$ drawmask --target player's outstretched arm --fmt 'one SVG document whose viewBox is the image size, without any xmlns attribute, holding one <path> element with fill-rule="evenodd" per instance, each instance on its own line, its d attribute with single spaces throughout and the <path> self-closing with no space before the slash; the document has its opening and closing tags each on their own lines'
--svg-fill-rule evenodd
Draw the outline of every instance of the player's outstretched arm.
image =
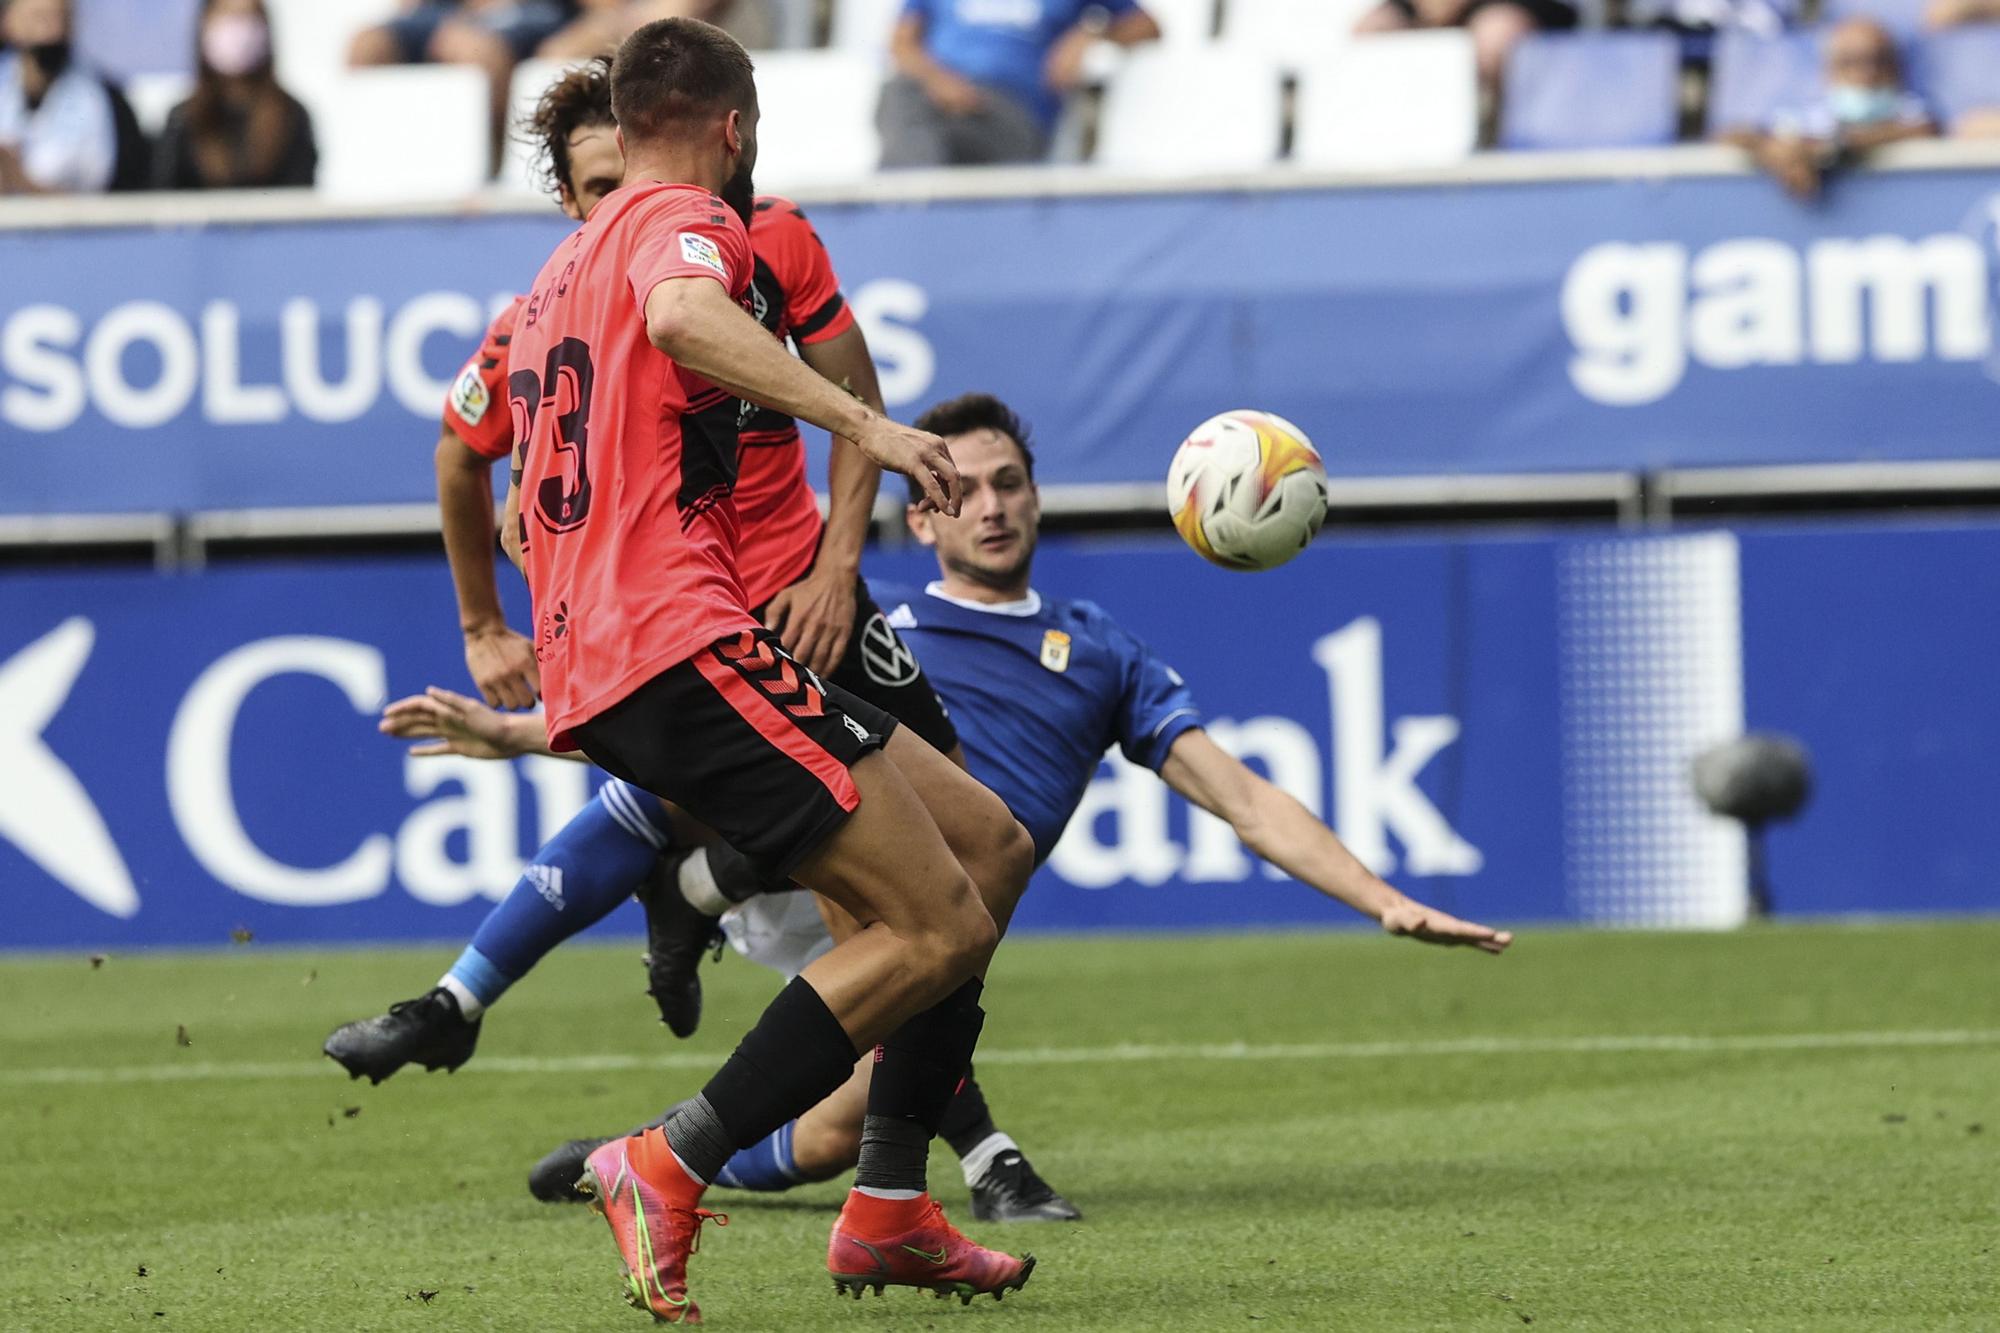
<svg viewBox="0 0 2000 1333">
<path fill-rule="evenodd" d="M 807 576 L 774 595 L 766 611 L 766 623 L 803 665 L 824 675 L 835 670 L 846 650 L 853 623 L 859 566 L 879 488 L 880 470 L 850 439 L 832 436 L 828 471 L 829 507 L 819 551 Z M 880 413 L 884 407 L 872 358 L 859 325 L 852 325 L 825 341 L 801 345 L 800 356 L 817 373 Z"/>
<path fill-rule="evenodd" d="M 959 512 L 961 482 L 942 438 L 899 424 L 859 402 L 792 356 L 713 279 L 691 277 L 666 279 L 653 287 L 644 306 L 649 340 L 679 364 L 725 389 L 854 441 L 868 460 L 915 479 L 934 506 L 953 516 Z"/>
<path fill-rule="evenodd" d="M 495 519 L 491 475 L 493 461 L 470 448 L 447 423 L 443 425 L 434 457 L 443 540 L 455 587 L 468 670 L 486 703 L 511 709 L 532 707 L 539 693 L 538 667 L 530 641 L 508 628 L 496 588 L 494 547 Z"/>
<path fill-rule="evenodd" d="M 1206 733 L 1197 729 L 1185 732 L 1174 741 L 1161 772 L 1163 780 L 1194 803 L 1228 822 L 1247 847 L 1301 881 L 1378 921 L 1387 932 L 1443 945 L 1469 945 L 1497 955 L 1513 942 L 1511 933 L 1464 921 L 1407 897 L 1362 865 L 1329 828 L 1291 796 L 1221 749 Z"/>
<path fill-rule="evenodd" d="M 426 742 L 412 747 L 410 753 L 417 756 L 457 755 L 480 759 L 507 759 L 529 754 L 550 755 L 543 719 L 539 713 L 504 714 L 470 698 L 433 685 L 423 694 L 396 700 L 385 707 L 377 727 L 384 735 Z M 555 756 L 583 761 L 581 753 L 568 753 Z"/>
</svg>

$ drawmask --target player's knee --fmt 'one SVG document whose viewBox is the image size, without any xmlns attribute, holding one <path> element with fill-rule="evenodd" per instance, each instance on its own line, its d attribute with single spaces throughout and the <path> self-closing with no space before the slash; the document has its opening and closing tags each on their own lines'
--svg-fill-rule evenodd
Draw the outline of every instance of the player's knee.
<svg viewBox="0 0 2000 1333">
<path fill-rule="evenodd" d="M 1007 883 L 1011 885 L 1016 899 L 1033 873 L 1036 860 L 1036 849 L 1031 835 L 1023 824 L 1010 816 L 1007 827 L 1003 833 L 999 853 Z"/>
<path fill-rule="evenodd" d="M 975 853 L 966 859 L 966 868 L 978 886 L 982 900 L 1003 931 L 1034 869 L 1035 851 L 1033 840 L 1023 825 L 995 800 L 995 815 L 985 822 Z"/>
<path fill-rule="evenodd" d="M 944 894 L 944 904 L 920 942 L 924 963 L 940 988 L 947 988 L 982 970 L 998 943 L 999 933 L 991 913 L 970 878 L 964 878 Z"/>
</svg>

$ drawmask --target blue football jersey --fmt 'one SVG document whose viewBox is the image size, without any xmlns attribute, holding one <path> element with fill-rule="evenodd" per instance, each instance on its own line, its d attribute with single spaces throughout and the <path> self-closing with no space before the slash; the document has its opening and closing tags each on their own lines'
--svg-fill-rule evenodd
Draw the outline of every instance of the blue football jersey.
<svg viewBox="0 0 2000 1333">
<path fill-rule="evenodd" d="M 911 648 L 953 719 L 972 774 L 1001 797 L 1034 838 L 1038 861 L 1049 855 L 1107 751 L 1115 743 L 1131 761 L 1158 771 L 1177 737 L 1201 724 L 1198 711 L 1181 677 L 1099 607 L 1089 602 L 1045 599 L 1034 593 L 1022 602 L 990 607 L 949 597 L 935 583 L 925 590 L 883 584 L 870 586 L 878 605 Z"/>
</svg>

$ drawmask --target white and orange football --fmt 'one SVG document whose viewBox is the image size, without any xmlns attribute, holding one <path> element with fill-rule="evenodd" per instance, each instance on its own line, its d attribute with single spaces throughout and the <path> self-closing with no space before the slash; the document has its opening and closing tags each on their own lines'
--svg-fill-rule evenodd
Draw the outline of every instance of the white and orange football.
<svg viewBox="0 0 2000 1333">
<path fill-rule="evenodd" d="M 1213 563 L 1234 570 L 1268 570 L 1295 557 L 1319 530 L 1327 508 L 1326 473 L 1321 457 L 1305 434 L 1289 421 L 1270 413 L 1246 409 L 1222 413 L 1199 425 L 1178 448 L 1168 472 L 1169 507 L 1177 530 L 1190 547 Z"/>
</svg>

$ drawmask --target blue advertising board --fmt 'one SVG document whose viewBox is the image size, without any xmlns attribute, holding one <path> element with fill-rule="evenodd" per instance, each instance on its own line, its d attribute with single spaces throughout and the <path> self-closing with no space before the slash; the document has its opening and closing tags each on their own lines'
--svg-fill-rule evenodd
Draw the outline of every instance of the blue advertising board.
<svg viewBox="0 0 2000 1333">
<path fill-rule="evenodd" d="M 1744 835 L 1694 803 L 1687 764 L 1700 749 L 1754 726 L 1793 732 L 1812 750 L 1820 773 L 1814 803 L 1770 843 L 1781 912 L 2000 910 L 2000 848 L 1989 835 L 2000 702 L 1989 684 L 2000 592 L 2000 524 L 1952 527 L 1826 526 L 1631 538 L 1609 532 L 1508 538 L 1324 540 L 1282 570 L 1250 577 L 1210 569 L 1173 542 L 1050 540 L 1039 557 L 1037 584 L 1048 594 L 1097 600 L 1187 676 L 1213 736 L 1330 821 L 1359 856 L 1420 897 L 1480 919 L 1727 927 L 1746 912 Z M 551 758 L 502 763 L 408 756 L 373 725 L 384 700 L 465 676 L 442 562 L 404 560 L 246 564 L 187 574 L 90 570 L 0 578 L 0 949 L 221 944 L 239 926 L 268 941 L 435 939 L 463 935 L 512 884 L 527 856 L 588 797 L 587 768 Z M 1016 919 L 1023 930 L 1138 929 L 1353 924 L 1352 914 L 1256 863 L 1230 831 L 1122 761 L 1108 761 Z M 872 554 L 870 572 L 905 584 L 930 576 L 921 551 Z"/>
<path fill-rule="evenodd" d="M 812 210 L 879 361 L 889 403 L 903 413 L 971 387 L 1001 392 L 1041 428 L 1045 480 L 1057 483 L 1158 482 L 1173 444 L 1214 411 L 1253 404 L 1304 425 L 1338 474 L 1372 475 L 1992 457 L 1994 387 L 1985 379 L 1999 171 L 1960 169 L 1844 175 L 1820 207 L 1800 208 L 1761 176 L 1706 177 L 823 205 Z M 424 457 L 444 391 L 498 301 L 526 284 L 569 225 L 552 213 L 0 233 L 0 513 L 109 512 L 425 501 L 431 493 Z"/>
</svg>

